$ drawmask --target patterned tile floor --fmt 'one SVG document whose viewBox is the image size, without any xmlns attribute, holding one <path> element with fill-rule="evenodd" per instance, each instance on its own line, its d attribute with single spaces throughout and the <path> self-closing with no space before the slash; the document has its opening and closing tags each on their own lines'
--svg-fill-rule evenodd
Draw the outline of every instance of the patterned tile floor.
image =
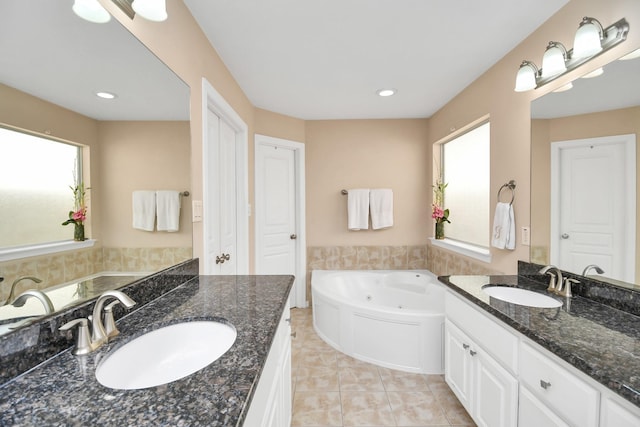
<svg viewBox="0 0 640 427">
<path fill-rule="evenodd" d="M 360 426 L 365 427 L 411 427 L 476 426 L 450 389 L 441 375 L 412 374 L 380 367 L 354 359 L 335 350 L 321 339 L 313 329 L 311 309 L 292 309 L 292 327 L 296 335 L 292 342 L 292 382 L 293 404 L 292 427 Z"/>
</svg>

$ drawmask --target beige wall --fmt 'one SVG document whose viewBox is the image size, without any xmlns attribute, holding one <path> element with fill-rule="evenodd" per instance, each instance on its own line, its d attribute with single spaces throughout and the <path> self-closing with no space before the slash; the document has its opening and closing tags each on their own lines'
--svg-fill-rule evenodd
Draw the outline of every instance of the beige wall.
<svg viewBox="0 0 640 427">
<path fill-rule="evenodd" d="M 491 219 L 495 207 L 497 191 L 502 184 L 512 179 L 517 181 L 515 208 L 518 243 L 515 252 L 492 249 L 492 269 L 507 273 L 516 271 L 517 260 L 529 260 L 529 247 L 520 243 L 520 227 L 530 225 L 530 101 L 564 84 L 574 78 L 640 46 L 640 31 L 634 31 L 634 23 L 640 22 L 640 10 L 637 0 L 615 0 L 604 2 L 600 0 L 572 0 L 513 50 L 433 116 L 429 121 L 430 141 L 435 142 L 448 135 L 452 128 L 458 128 L 489 113 L 491 121 Z M 537 90 L 521 93 L 514 92 L 515 76 L 522 59 L 528 59 L 540 65 L 545 48 L 549 40 L 557 40 L 571 47 L 578 24 L 585 15 L 595 17 L 606 26 L 624 17 L 632 24 L 627 41 L 578 69 Z"/>
<path fill-rule="evenodd" d="M 428 232 L 429 203 L 427 197 L 430 190 L 429 180 L 430 172 L 431 146 L 427 143 L 428 129 L 426 118 L 409 120 L 380 120 L 308 121 L 306 125 L 306 142 L 307 242 L 308 246 L 363 245 L 416 245 L 426 243 Z M 341 194 L 341 190 L 350 188 L 392 188 L 394 195 L 394 226 L 388 229 L 355 231 L 347 231 L 347 197 Z"/>
<path fill-rule="evenodd" d="M 136 190 L 173 190 L 182 191 L 190 189 L 190 135 L 188 122 L 124 121 L 99 122 L 99 150 L 96 157 L 100 165 L 101 173 L 101 186 L 92 186 L 91 195 L 101 200 L 100 224 L 103 231 L 101 238 L 103 246 L 132 248 L 168 246 L 173 247 L 192 247 L 191 197 L 184 197 L 181 201 L 179 232 L 151 232 L 133 229 L 132 224 L 132 192 Z"/>
<path fill-rule="evenodd" d="M 537 230 L 532 242 L 532 262 L 549 263 L 550 215 L 550 148 L 552 142 L 601 137 L 612 135 L 635 134 L 640 135 L 640 107 L 633 107 L 624 109 L 545 120 L 534 120 L 532 124 L 532 183 L 532 229 Z M 636 239 L 636 254 L 640 254 L 640 239 Z M 640 277 L 640 262 L 636 262 L 636 277 Z M 636 197 L 636 211 L 640 213 L 640 198 Z M 640 190 L 640 174 L 636 176 L 636 188 Z M 636 230 L 640 230 L 640 216 L 637 216 Z M 636 150 L 636 165 L 640 159 L 640 150 Z"/>
<path fill-rule="evenodd" d="M 411 159 L 411 167 L 401 168 L 393 148 L 359 122 L 308 122 L 303 133 L 301 121 L 255 109 L 200 30 L 183 2 L 168 1 L 169 20 L 159 24 L 139 19 L 131 20 L 109 1 L 99 0 L 110 12 L 191 87 L 191 188 L 194 199 L 202 199 L 202 77 L 206 78 L 246 122 L 249 128 L 249 165 L 253 165 L 253 132 L 305 142 L 307 146 L 307 173 L 308 245 L 322 245 L 329 240 L 331 245 L 363 244 L 410 244 L 424 241 L 433 233 L 427 209 L 431 200 L 430 150 L 426 150 L 422 160 Z M 495 194 L 501 185 L 511 179 L 517 180 L 515 208 L 518 228 L 530 224 L 530 203 L 529 148 L 530 134 L 529 105 L 530 101 L 562 85 L 574 77 L 640 45 L 640 32 L 634 30 L 634 23 L 640 22 L 640 9 L 636 0 L 573 0 L 522 43 L 463 91 L 431 118 L 420 125 L 409 124 L 407 130 L 401 130 L 396 121 L 371 121 L 390 141 L 399 136 L 404 139 L 398 157 L 419 151 L 415 142 L 424 131 L 424 140 L 431 144 L 449 135 L 452 131 L 488 114 L 491 119 L 491 206 L 495 205 Z M 570 46 L 578 24 L 584 15 L 594 16 L 607 25 L 625 16 L 633 27 L 626 42 L 583 67 L 538 90 L 525 93 L 515 93 L 513 89 L 515 74 L 522 59 L 528 59 L 540 64 L 544 49 L 549 40 L 558 40 Z M 341 222 L 345 220 L 344 198 L 339 193 L 340 189 L 355 186 L 380 186 L 396 188 L 397 226 L 386 231 L 349 233 Z M 529 247 L 519 244 L 514 252 L 493 250 L 492 271 L 514 272 L 518 259 L 529 260 Z M 368 141 L 374 141 L 378 152 L 393 156 L 379 173 L 374 174 L 371 167 L 354 174 L 344 158 L 358 161 L 356 153 L 364 151 L 371 164 L 380 162 L 383 156 L 374 154 L 367 150 Z M 194 256 L 202 256 L 203 240 L 201 222 L 194 225 Z M 249 200 L 253 200 L 253 172 L 250 166 L 249 185 Z M 330 175 L 325 170 L 337 167 L 341 174 Z M 392 176 L 391 171 L 404 171 L 402 177 Z M 250 220 L 251 243 L 253 241 L 253 224 Z"/>
</svg>

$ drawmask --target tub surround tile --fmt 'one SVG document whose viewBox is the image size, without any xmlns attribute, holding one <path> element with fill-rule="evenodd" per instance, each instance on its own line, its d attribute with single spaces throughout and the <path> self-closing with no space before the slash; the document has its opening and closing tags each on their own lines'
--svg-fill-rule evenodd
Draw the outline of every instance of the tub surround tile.
<svg viewBox="0 0 640 427">
<path fill-rule="evenodd" d="M 636 405 L 640 407 L 640 350 L 638 344 L 640 340 L 640 317 L 591 299 L 588 291 L 579 291 L 585 296 L 579 295 L 570 299 L 562 298 L 563 306 L 557 309 L 546 309 L 521 306 L 490 298 L 480 289 L 485 285 L 491 283 L 510 285 L 532 290 L 546 294 L 547 284 L 522 276 L 442 276 L 438 279 L 452 290 L 534 341 L 570 364 Z"/>
<path fill-rule="evenodd" d="M 91 356 L 78 358 L 66 350 L 36 368 L 4 385 L 0 393 L 0 425 L 149 425 L 230 426 L 241 425 L 268 353 L 294 280 L 292 276 L 196 276 L 119 321 L 120 336 Z M 209 366 L 187 377 L 162 386 L 139 390 L 112 390 L 101 386 L 94 377 L 96 364 L 112 349 L 125 341 L 149 331 L 172 323 L 200 319 L 223 319 L 233 324 L 237 331 L 237 340 L 228 352 Z M 339 403 L 339 397 L 334 396 L 333 401 Z"/>
<path fill-rule="evenodd" d="M 0 384 L 4 383 L 21 374 L 74 345 L 74 341 L 71 331 L 65 334 L 58 330 L 65 322 L 82 317 L 86 318 L 91 314 L 95 300 L 91 300 L 63 311 L 41 318 L 35 323 L 10 333 L 0 336 Z M 131 311 L 137 311 L 151 301 L 192 279 L 198 275 L 198 260 L 194 259 L 138 280 L 120 289 L 138 303 Z M 114 309 L 114 315 L 117 320 L 126 314 L 121 305 L 117 305 Z"/>
</svg>

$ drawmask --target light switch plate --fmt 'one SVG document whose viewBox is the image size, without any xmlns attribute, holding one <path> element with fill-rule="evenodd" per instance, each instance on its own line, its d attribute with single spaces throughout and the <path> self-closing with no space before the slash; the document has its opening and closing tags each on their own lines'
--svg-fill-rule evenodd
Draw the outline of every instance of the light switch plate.
<svg viewBox="0 0 640 427">
<path fill-rule="evenodd" d="M 521 227 L 521 240 L 523 245 L 528 246 L 530 245 L 530 228 L 528 227 Z"/>
<path fill-rule="evenodd" d="M 200 200 L 193 200 L 192 203 L 192 222 L 202 222 L 203 216 L 203 202 Z"/>
</svg>

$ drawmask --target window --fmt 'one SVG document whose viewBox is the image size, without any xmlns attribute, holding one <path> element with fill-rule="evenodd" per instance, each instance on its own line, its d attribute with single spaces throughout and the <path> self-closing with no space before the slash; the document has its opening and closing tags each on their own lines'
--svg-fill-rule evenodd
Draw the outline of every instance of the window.
<svg viewBox="0 0 640 427">
<path fill-rule="evenodd" d="M 0 127 L 0 248 L 23 246 L 31 246 L 72 239 L 74 226 L 62 226 L 74 204 L 73 194 L 70 188 L 76 185 L 81 173 L 82 148 L 77 146 L 45 138 Z"/>
<path fill-rule="evenodd" d="M 441 145 L 442 181 L 447 184 L 444 204 L 450 211 L 449 218 L 451 222 L 445 226 L 447 238 L 470 244 L 477 247 L 488 248 L 490 244 L 490 223 L 489 219 L 490 183 L 490 123 L 487 122 Z"/>
</svg>

